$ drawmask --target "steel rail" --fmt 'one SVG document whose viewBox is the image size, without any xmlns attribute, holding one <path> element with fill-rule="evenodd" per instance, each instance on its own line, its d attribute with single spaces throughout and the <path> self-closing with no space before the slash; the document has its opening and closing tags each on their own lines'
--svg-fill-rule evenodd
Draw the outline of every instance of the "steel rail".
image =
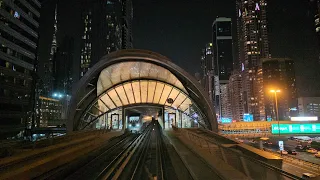
<svg viewBox="0 0 320 180">
<path fill-rule="evenodd" d="M 136 149 L 141 142 L 145 137 L 150 130 L 149 129 L 151 128 L 148 128 L 147 131 L 137 137 L 124 149 L 114 158 L 112 162 L 111 162 L 101 171 L 96 179 L 110 179 L 110 178 L 114 179 L 115 176 L 119 176 L 123 170 L 124 167 L 131 158 Z"/>
</svg>

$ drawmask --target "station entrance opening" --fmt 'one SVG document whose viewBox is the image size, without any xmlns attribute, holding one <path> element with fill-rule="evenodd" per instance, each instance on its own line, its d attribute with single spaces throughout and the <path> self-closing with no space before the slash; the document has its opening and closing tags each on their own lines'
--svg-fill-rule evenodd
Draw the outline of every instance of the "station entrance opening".
<svg viewBox="0 0 320 180">
<path fill-rule="evenodd" d="M 174 126 L 180 128 L 200 127 L 212 130 L 217 132 L 217 122 L 215 118 L 215 113 L 211 102 L 199 83 L 190 75 L 167 58 L 159 54 L 153 52 L 142 50 L 122 50 L 109 54 L 104 57 L 89 70 L 81 79 L 78 83 L 73 93 L 70 105 L 67 127 L 67 131 L 74 131 L 88 129 L 111 129 L 115 130 L 129 128 L 129 122 L 133 122 L 139 115 L 140 121 L 142 115 L 160 118 L 159 122 L 164 130 Z M 149 108 L 150 113 L 147 113 Z"/>
</svg>

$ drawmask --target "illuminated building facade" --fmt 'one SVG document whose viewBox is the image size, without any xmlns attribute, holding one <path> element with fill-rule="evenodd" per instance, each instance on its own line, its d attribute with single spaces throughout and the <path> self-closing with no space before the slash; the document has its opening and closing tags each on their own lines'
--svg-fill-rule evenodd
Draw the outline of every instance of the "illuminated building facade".
<svg viewBox="0 0 320 180">
<path fill-rule="evenodd" d="M 205 90 L 209 95 L 211 101 L 213 101 L 213 62 L 213 44 L 211 43 L 207 43 L 205 49 L 202 49 L 201 61 L 201 65 L 203 76 L 202 83 Z"/>
<path fill-rule="evenodd" d="M 317 0 L 315 6 L 316 7 L 314 19 L 316 20 L 314 20 L 315 22 L 315 30 L 317 34 L 318 41 L 319 47 L 320 45 L 320 0 Z M 320 60 L 320 53 L 319 55 L 319 62 Z"/>
<path fill-rule="evenodd" d="M 57 4 L 55 8 L 54 21 L 54 26 L 53 24 L 54 29 L 52 37 L 51 47 L 50 52 L 49 59 L 45 62 L 44 63 L 44 73 L 43 86 L 43 90 L 42 94 L 48 96 L 52 93 L 54 86 L 54 62 L 57 50 L 57 29 L 58 31 L 57 22 Z"/>
<path fill-rule="evenodd" d="M 220 86 L 221 92 L 221 117 L 226 118 L 232 118 L 232 113 L 230 97 L 229 90 L 230 90 L 229 88 L 229 84 L 223 84 Z"/>
<path fill-rule="evenodd" d="M 128 49 L 133 48 L 133 44 L 132 27 L 133 13 L 133 9 L 132 0 L 122 0 L 122 17 L 123 17 L 121 25 L 122 25 L 122 49 Z"/>
<path fill-rule="evenodd" d="M 53 67 L 54 87 L 54 92 L 57 92 L 70 95 L 72 91 L 73 77 L 72 78 L 73 72 L 74 45 L 74 41 L 73 37 L 65 36 L 57 49 L 57 50 Z M 50 97 L 52 94 L 51 92 Z"/>
<path fill-rule="evenodd" d="M 82 39 L 82 43 L 80 69 L 80 77 L 82 77 L 88 70 L 91 67 L 103 56 L 117 50 L 124 49 L 132 48 L 132 16 L 133 18 L 132 2 L 129 0 L 99 0 L 95 1 L 87 0 L 83 0 L 83 5 L 82 18 L 84 25 L 84 29 Z"/>
<path fill-rule="evenodd" d="M 218 112 L 222 112 L 222 108 L 221 104 L 222 98 L 220 94 L 222 90 L 220 86 L 228 83 L 229 78 L 233 70 L 233 61 L 234 63 L 233 54 L 233 48 L 232 29 L 232 25 L 231 18 L 219 17 L 213 23 L 212 27 L 213 49 L 213 58 L 214 88 L 214 103 L 216 110 L 216 112 L 220 114 L 220 117 L 224 117 Z"/>
<path fill-rule="evenodd" d="M 243 121 L 244 108 L 243 106 L 242 87 L 242 77 L 241 73 L 235 72 L 230 76 L 229 81 L 228 87 L 229 91 L 229 96 L 231 107 L 231 109 L 232 119 L 236 120 Z"/>
<path fill-rule="evenodd" d="M 82 18 L 84 25 L 84 31 L 82 37 L 82 46 L 80 60 L 80 77 L 82 77 L 89 69 L 91 63 L 92 51 L 92 10 L 91 8 L 87 8 L 83 11 L 82 12 Z M 84 2 L 84 7 L 89 6 L 88 2 L 86 2 L 85 4 Z"/>
<path fill-rule="evenodd" d="M 10 136 L 14 136 L 24 129 L 27 112 L 31 109 L 29 105 L 30 95 L 32 91 L 32 72 L 34 69 L 34 65 L 36 58 L 40 12 L 41 4 L 36 0 L 28 1 L 0 1 L 0 34 L 1 32 L 0 42 L 1 46 L 0 51 L 0 137 L 3 138 Z"/>
<path fill-rule="evenodd" d="M 62 121 L 62 103 L 60 100 L 46 97 L 40 96 L 39 99 L 39 108 L 38 106 L 39 112 L 39 123 L 37 123 L 39 127 L 55 126 L 58 125 L 65 123 L 63 122 Z"/>
<path fill-rule="evenodd" d="M 275 98 L 274 93 L 269 92 L 272 89 L 277 90 L 278 88 L 281 92 L 277 93 L 278 108 L 279 118 L 281 120 L 289 120 L 291 116 L 297 116 L 298 114 L 297 107 L 298 109 L 297 102 L 297 94 L 295 74 L 294 65 L 294 61 L 290 59 L 286 58 L 267 58 L 263 59 L 262 58 L 263 79 L 264 94 L 265 104 L 265 108 L 266 118 L 274 120 L 276 119 L 275 108 Z"/>
<path fill-rule="evenodd" d="M 299 97 L 298 100 L 298 105 L 299 115 L 302 116 L 315 116 L 320 117 L 320 97 Z"/>
<path fill-rule="evenodd" d="M 239 63 L 238 68 L 242 72 L 243 82 L 243 91 L 244 109 L 245 113 L 253 114 L 254 120 L 265 120 L 265 115 L 263 111 L 264 105 L 263 94 L 262 87 L 259 87 L 262 85 L 261 62 L 261 58 L 270 58 L 268 37 L 267 28 L 267 2 L 264 0 L 236 0 L 237 14 L 237 24 L 238 44 L 239 52 L 238 56 Z"/>
</svg>

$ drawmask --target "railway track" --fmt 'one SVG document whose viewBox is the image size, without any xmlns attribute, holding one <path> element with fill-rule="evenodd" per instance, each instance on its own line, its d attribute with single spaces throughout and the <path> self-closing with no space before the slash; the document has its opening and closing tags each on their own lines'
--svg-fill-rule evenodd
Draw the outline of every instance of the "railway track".
<svg viewBox="0 0 320 180">
<path fill-rule="evenodd" d="M 119 176 L 119 179 L 143 180 L 146 179 L 177 179 L 175 172 L 170 160 L 166 146 L 164 136 L 162 133 L 162 129 L 158 122 L 154 121 L 152 126 L 152 130 L 141 146 L 140 146 L 135 155 L 130 161 L 127 166 L 126 170 Z"/>
<path fill-rule="evenodd" d="M 177 179 L 175 173 L 173 166 L 171 164 L 165 142 L 165 137 L 162 133 L 162 129 L 158 122 L 154 121 L 149 124 L 141 134 L 130 134 L 117 139 L 114 141 L 110 142 L 108 146 L 94 156 L 86 158 L 82 163 L 78 161 L 56 169 L 56 170 L 47 173 L 35 179 L 64 179 L 71 180 L 75 179 L 79 180 L 86 179 L 124 179 L 141 180 L 153 178 L 162 179 Z"/>
</svg>

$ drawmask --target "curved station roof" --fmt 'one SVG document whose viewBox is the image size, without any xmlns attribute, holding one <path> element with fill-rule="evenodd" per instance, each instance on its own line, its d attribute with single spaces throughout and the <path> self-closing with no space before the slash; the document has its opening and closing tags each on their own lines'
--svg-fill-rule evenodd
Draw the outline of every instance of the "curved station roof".
<svg viewBox="0 0 320 180">
<path fill-rule="evenodd" d="M 217 123 L 214 111 L 209 99 L 195 79 L 181 68 L 171 62 L 168 58 L 156 53 L 144 50 L 122 50 L 106 55 L 86 73 L 78 83 L 73 93 L 69 110 L 68 125 L 68 130 L 80 130 L 88 127 L 105 114 L 121 107 L 140 105 L 158 105 L 168 107 L 179 111 L 187 115 L 197 121 L 203 127 L 216 131 L 217 129 Z"/>
</svg>

